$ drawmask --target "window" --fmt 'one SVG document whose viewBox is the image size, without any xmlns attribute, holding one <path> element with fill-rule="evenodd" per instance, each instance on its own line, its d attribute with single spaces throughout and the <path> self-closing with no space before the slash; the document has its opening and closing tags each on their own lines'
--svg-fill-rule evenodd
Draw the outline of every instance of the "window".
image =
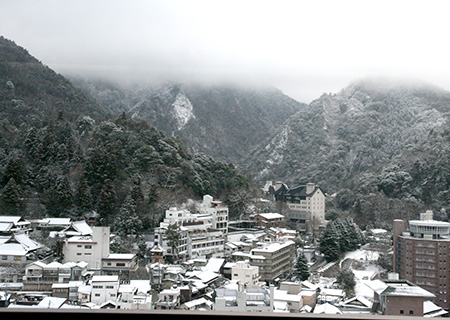
<svg viewBox="0 0 450 320">
<path fill-rule="evenodd" d="M 413 310 L 409 310 L 409 314 L 411 315 L 414 314 Z"/>
<path fill-rule="evenodd" d="M 400 314 L 404 314 L 404 310 L 400 310 Z"/>
</svg>

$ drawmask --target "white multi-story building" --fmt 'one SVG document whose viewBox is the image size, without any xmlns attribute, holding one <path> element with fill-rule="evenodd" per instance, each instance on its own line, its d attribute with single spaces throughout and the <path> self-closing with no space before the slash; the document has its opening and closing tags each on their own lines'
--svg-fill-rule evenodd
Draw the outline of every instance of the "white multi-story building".
<svg viewBox="0 0 450 320">
<path fill-rule="evenodd" d="M 235 312 L 248 313 L 260 312 L 269 313 L 274 311 L 274 288 L 272 285 L 268 290 L 267 288 L 247 289 L 244 284 L 238 282 L 238 288 L 221 288 L 215 289 L 216 295 L 214 306 L 215 311 Z"/>
<path fill-rule="evenodd" d="M 262 283 L 259 282 L 260 277 L 259 274 L 259 268 L 256 266 L 252 266 L 246 261 L 237 261 L 231 269 L 231 280 L 246 284 L 246 288 L 252 289 L 261 287 Z"/>
<path fill-rule="evenodd" d="M 321 225 L 325 224 L 325 204 L 326 196 L 323 190 L 318 186 L 313 183 L 308 183 L 308 184 L 295 187 L 283 192 L 282 198 L 287 207 L 287 211 L 285 217 L 289 219 L 296 220 L 301 223 L 310 223 L 314 224 L 314 228 L 317 228 Z"/>
<path fill-rule="evenodd" d="M 99 305 L 108 301 L 116 301 L 119 288 L 119 278 L 116 274 L 112 276 L 94 276 L 91 280 L 92 291 L 91 292 L 91 302 L 95 304 Z"/>
<path fill-rule="evenodd" d="M 212 199 L 214 198 L 208 194 L 203 197 L 203 201 L 199 208 L 199 212 L 208 214 L 208 215 L 212 216 L 212 227 L 222 232 L 225 237 L 228 233 L 228 228 L 229 212 L 228 207 L 224 205 L 221 201 Z"/>
<path fill-rule="evenodd" d="M 173 207 L 166 211 L 164 221 L 160 223 L 160 227 L 155 229 L 155 236 L 154 245 L 159 246 L 163 249 L 164 255 L 169 256 L 176 254 L 178 259 L 182 260 L 194 258 L 224 257 L 224 248 L 226 236 L 228 232 L 228 208 L 222 205 L 221 201 L 213 201 L 211 196 L 206 195 L 197 213 L 192 213 L 186 209 L 180 209 Z M 169 244 L 169 240 L 165 235 L 169 226 L 175 224 L 179 227 L 180 238 L 176 253 L 173 253 Z"/>
<path fill-rule="evenodd" d="M 89 268 L 96 268 L 100 269 L 102 266 L 102 259 L 108 257 L 110 253 L 110 227 L 93 227 L 92 231 L 92 235 L 82 236 L 74 236 L 69 238 L 64 241 L 63 250 L 64 258 L 64 262 L 76 262 L 83 261 L 87 262 Z"/>
</svg>

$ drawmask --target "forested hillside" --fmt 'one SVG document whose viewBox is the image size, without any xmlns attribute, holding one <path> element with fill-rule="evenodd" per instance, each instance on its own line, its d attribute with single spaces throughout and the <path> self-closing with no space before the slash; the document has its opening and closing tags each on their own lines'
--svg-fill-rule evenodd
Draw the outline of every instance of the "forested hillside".
<svg viewBox="0 0 450 320">
<path fill-rule="evenodd" d="M 331 195 L 336 195 L 330 205 L 330 210 L 350 211 L 361 226 L 372 225 L 391 226 L 393 218 L 406 218 L 417 215 L 421 210 L 432 209 L 440 216 L 447 218 L 449 204 L 448 121 L 450 106 L 450 93 L 427 84 L 370 79 L 355 82 L 336 94 L 324 94 L 290 118 L 278 132 L 237 165 L 240 170 L 261 183 L 267 180 L 281 180 L 291 185 L 314 182 L 320 185 Z"/>
<path fill-rule="evenodd" d="M 313 181 L 319 184 L 331 194 L 344 187 L 349 179 L 370 168 L 401 153 L 406 147 L 416 145 L 427 139 L 431 130 L 445 123 L 450 107 L 450 93 L 426 85 L 382 82 L 369 80 L 356 82 L 336 94 L 324 94 L 290 118 L 279 131 L 253 153 L 239 163 L 239 167 L 245 172 L 259 181 L 278 179 L 293 184 Z"/>
<path fill-rule="evenodd" d="M 234 163 L 238 162 L 248 154 L 249 150 L 257 146 L 280 127 L 284 121 L 300 109 L 303 105 L 274 88 L 241 85 L 192 83 L 186 82 L 181 83 L 169 82 L 148 86 L 143 85 L 127 86 L 105 81 L 82 79 L 72 79 L 77 86 L 101 105 L 113 113 L 126 112 L 135 117 L 144 119 L 151 125 L 169 135 L 178 136 L 190 150 L 206 153 L 218 160 Z"/>
<path fill-rule="evenodd" d="M 160 218 L 162 213 L 170 206 L 184 203 L 189 198 L 199 198 L 206 193 L 230 203 L 232 215 L 239 203 L 233 201 L 234 194 L 244 191 L 249 193 L 252 187 L 249 181 L 239 175 L 232 165 L 219 162 L 204 154 L 190 152 L 177 138 L 167 136 L 139 118 L 132 119 L 124 113 L 113 118 L 100 106 L 71 85 L 69 81 L 53 72 L 12 42 L 2 38 L 0 42 L 0 100 L 3 117 L 0 132 L 0 213 L 10 215 L 20 215 L 31 218 L 48 216 L 80 218 L 94 210 L 99 213 L 99 224 L 109 224 L 117 228 L 137 228 L 152 227 Z"/>
</svg>

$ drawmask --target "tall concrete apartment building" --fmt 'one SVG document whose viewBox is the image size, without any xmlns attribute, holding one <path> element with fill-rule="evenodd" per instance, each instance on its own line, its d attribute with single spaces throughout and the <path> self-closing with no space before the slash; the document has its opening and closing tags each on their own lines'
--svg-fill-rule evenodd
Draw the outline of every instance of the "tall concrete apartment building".
<svg viewBox="0 0 450 320">
<path fill-rule="evenodd" d="M 394 244 L 394 257 L 393 262 L 394 272 L 399 274 L 400 279 L 406 279 L 432 293 L 436 296 L 432 301 L 447 310 L 450 306 L 450 223 L 433 220 L 433 214 L 431 210 L 420 214 L 420 220 L 411 220 L 407 222 L 403 220 L 394 220 L 394 232 L 393 236 Z"/>
</svg>

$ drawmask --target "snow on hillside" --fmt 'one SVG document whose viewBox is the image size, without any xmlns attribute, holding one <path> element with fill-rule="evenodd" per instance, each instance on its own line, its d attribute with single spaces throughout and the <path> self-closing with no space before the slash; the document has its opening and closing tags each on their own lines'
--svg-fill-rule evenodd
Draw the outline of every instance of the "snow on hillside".
<svg viewBox="0 0 450 320">
<path fill-rule="evenodd" d="M 187 124 L 190 119 L 195 118 L 195 116 L 193 112 L 193 107 L 191 103 L 187 97 L 182 93 L 179 93 L 176 97 L 176 98 L 172 105 L 173 109 L 173 113 L 178 125 L 178 130 L 180 130 Z"/>
</svg>

